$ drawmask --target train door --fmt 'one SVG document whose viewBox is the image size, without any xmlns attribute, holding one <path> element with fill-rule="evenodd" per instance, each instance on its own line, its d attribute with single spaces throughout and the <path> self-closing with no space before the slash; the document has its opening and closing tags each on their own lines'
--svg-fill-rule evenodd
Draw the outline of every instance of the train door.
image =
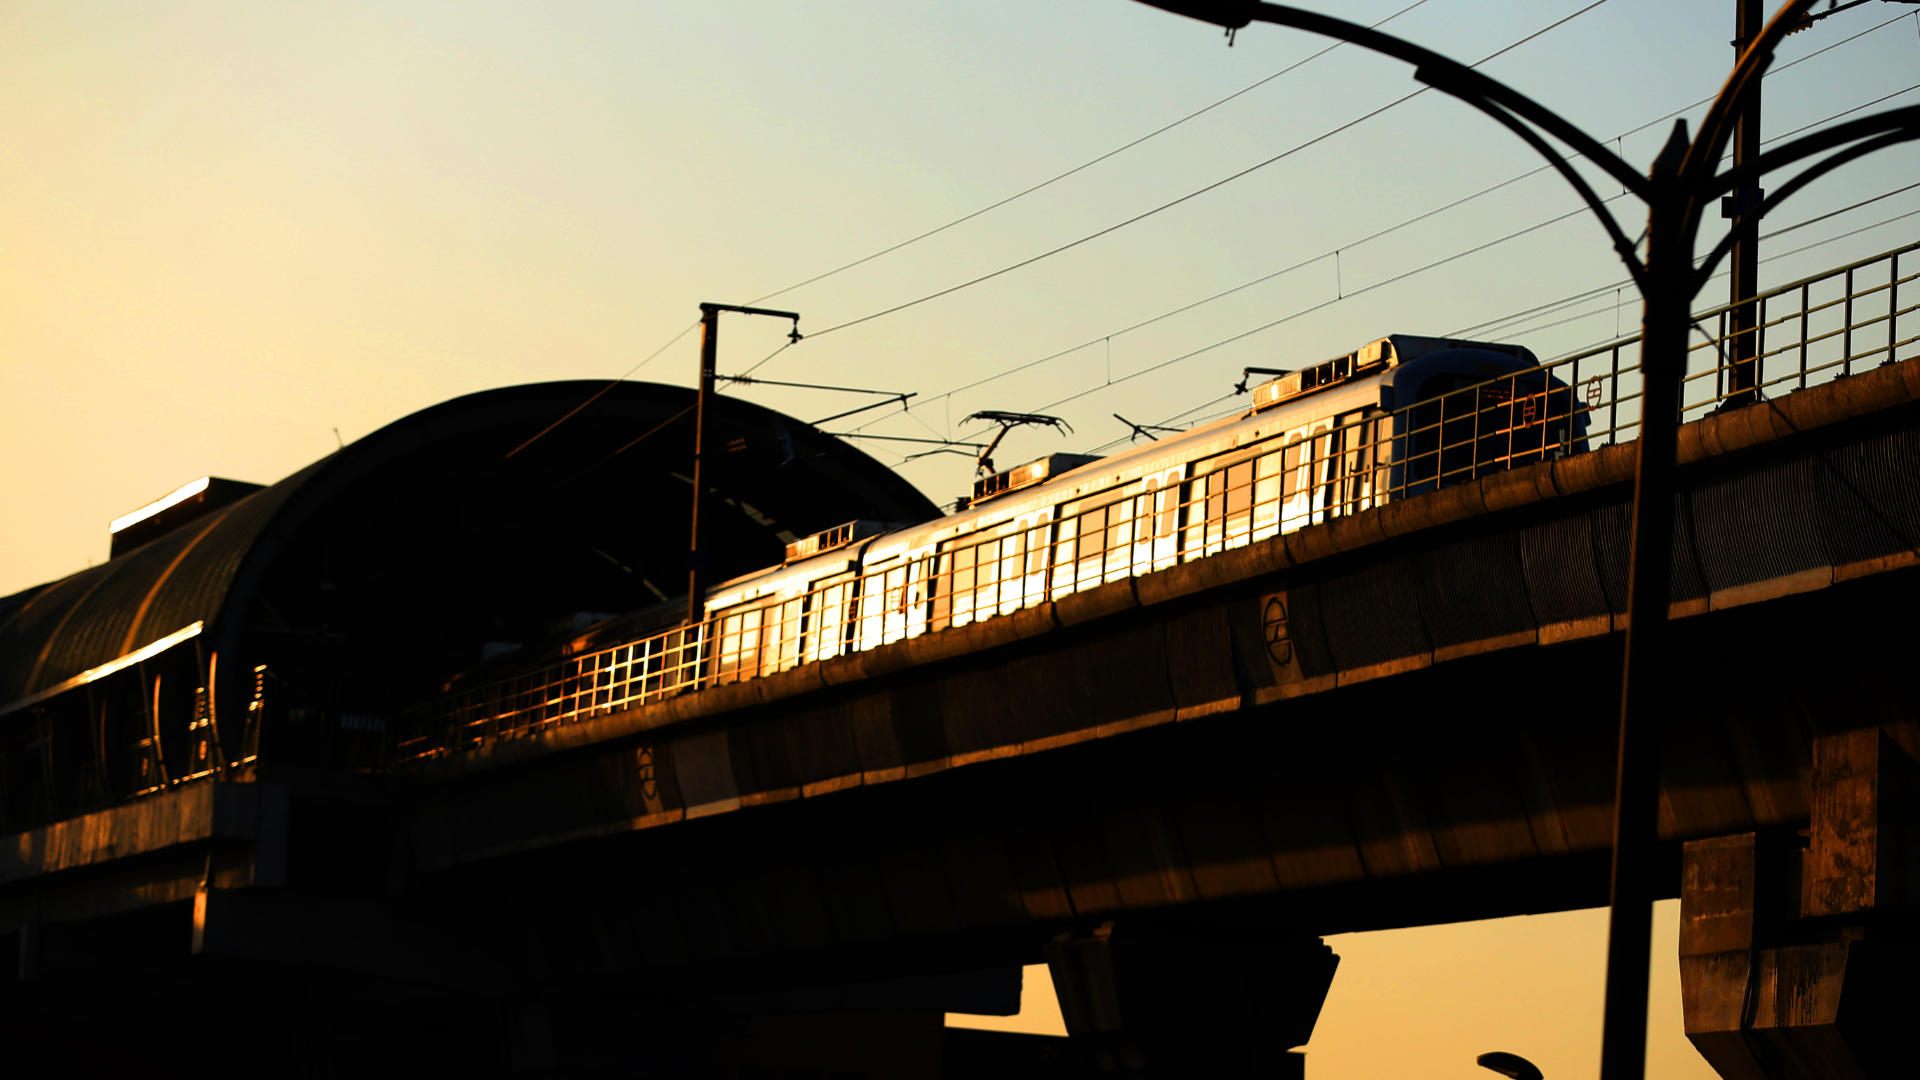
<svg viewBox="0 0 1920 1080">
<path fill-rule="evenodd" d="M 1281 456 L 1281 532 L 1291 532 L 1309 524 L 1313 518 L 1314 501 L 1317 495 L 1314 428 L 1304 427 L 1289 435 Z"/>
<path fill-rule="evenodd" d="M 1002 540 L 999 611 L 1006 613 L 1039 603 L 1046 598 L 1046 587 L 1051 551 L 1053 507 L 1045 507 L 1014 519 Z"/>
<path fill-rule="evenodd" d="M 852 620 L 857 614 L 858 578 L 850 570 L 812 581 L 803 602 L 800 623 L 799 651 L 803 662 L 819 661 L 843 654 L 848 644 Z"/>
<path fill-rule="evenodd" d="M 717 633 L 713 678 L 717 685 L 759 675 L 762 620 L 766 609 L 759 603 L 750 602 L 720 611 L 714 617 L 714 626 Z"/>
<path fill-rule="evenodd" d="M 913 563 L 903 555 L 896 564 L 886 568 L 883 573 L 869 579 L 870 590 L 877 591 L 874 621 L 878 639 L 870 643 L 863 642 L 862 648 L 899 641 L 907 635 L 908 613 L 910 592 L 908 585 Z"/>
<path fill-rule="evenodd" d="M 1337 473 L 1341 434 L 1329 419 L 1316 422 L 1302 444 L 1304 481 L 1307 513 L 1301 525 L 1322 523 L 1327 519 L 1329 506 L 1337 505 L 1337 496 L 1332 487 Z"/>
<path fill-rule="evenodd" d="M 1328 458 L 1325 472 L 1327 495 L 1321 503 L 1329 516 L 1355 513 L 1371 507 L 1374 481 L 1373 443 L 1374 423 L 1370 418 L 1376 410 L 1367 408 L 1337 417 L 1328 436 Z"/>
<path fill-rule="evenodd" d="M 1134 550 L 1132 560 L 1135 573 L 1142 573 L 1165 568 L 1178 562 L 1179 546 L 1178 518 L 1186 469 L 1183 465 L 1144 477 L 1142 494 L 1134 497 Z"/>
<path fill-rule="evenodd" d="M 927 632 L 934 617 L 934 600 L 939 582 L 937 572 L 938 560 L 931 548 L 909 554 L 906 583 L 903 592 L 903 635 L 911 637 Z"/>
<path fill-rule="evenodd" d="M 1257 541 L 1272 537 L 1280 532 L 1285 500 L 1285 444 L 1276 437 L 1267 444 L 1272 448 L 1255 459 L 1251 539 Z"/>
<path fill-rule="evenodd" d="M 789 587 L 768 604 L 761 626 L 762 647 L 766 671 L 770 673 L 789 669 L 801 662 L 800 643 L 800 629 L 805 596 L 800 587 Z"/>
<path fill-rule="evenodd" d="M 1071 540 L 1073 551 L 1063 557 L 1074 559 L 1068 572 L 1069 592 L 1091 588 L 1104 581 L 1110 510 L 1115 509 L 1097 496 L 1076 504 L 1080 508 L 1070 519 L 1062 517 L 1059 534 Z"/>
<path fill-rule="evenodd" d="M 1082 523 L 1080 511 L 1083 503 L 1066 503 L 1057 508 L 1057 521 L 1053 529 L 1053 552 L 1049 560 L 1049 595 L 1056 600 L 1077 591 L 1079 534 Z"/>
<path fill-rule="evenodd" d="M 1135 538 L 1141 527 L 1139 489 L 1142 485 L 1137 481 L 1114 493 L 1104 508 L 1105 530 L 1099 541 L 1101 549 L 1099 560 L 1101 570 L 1098 580 L 1109 581 L 1121 580 L 1135 574 Z M 1083 529 L 1083 543 L 1093 543 L 1093 538 Z M 1121 490 L 1134 493 L 1122 495 Z"/>
<path fill-rule="evenodd" d="M 937 587 L 933 590 L 930 628 L 936 630 L 965 625 L 991 613 L 999 567 L 998 563 L 1000 543 L 997 537 L 989 539 L 976 533 L 941 543 L 937 563 Z"/>
<path fill-rule="evenodd" d="M 903 562 L 890 559 L 880 565 L 868 569 L 858 578 L 858 593 L 849 616 L 851 651 L 861 651 L 873 648 L 885 642 L 888 619 L 898 609 L 901 587 L 904 583 L 905 569 Z"/>
</svg>

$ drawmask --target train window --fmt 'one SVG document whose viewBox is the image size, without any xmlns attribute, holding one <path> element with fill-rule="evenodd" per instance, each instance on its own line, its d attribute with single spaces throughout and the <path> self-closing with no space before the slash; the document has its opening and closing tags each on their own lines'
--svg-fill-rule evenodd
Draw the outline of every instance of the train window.
<svg viewBox="0 0 1920 1080">
<path fill-rule="evenodd" d="M 883 611 L 904 611 L 906 607 L 906 568 L 904 565 L 887 571 L 884 578 L 884 586 Z"/>
<path fill-rule="evenodd" d="M 1101 507 L 1083 513 L 1079 519 L 1079 529 L 1081 540 L 1081 557 L 1097 555 L 1105 550 L 1108 508 Z"/>
<path fill-rule="evenodd" d="M 1256 506 L 1263 506 L 1277 501 L 1280 497 L 1282 477 L 1281 460 L 1281 453 L 1276 452 L 1263 455 L 1256 460 L 1254 499 Z"/>
<path fill-rule="evenodd" d="M 929 584 L 932 601 L 931 608 L 931 629 L 938 630 L 950 626 L 953 612 L 953 596 L 957 586 L 954 570 L 956 553 L 949 551 L 937 556 L 934 560 L 934 576 Z M 946 579 L 946 587 L 941 589 L 940 584 L 942 578 Z"/>
<path fill-rule="evenodd" d="M 1105 551 L 1107 508 L 1103 507 L 1082 513 L 1079 518 L 1079 564 L 1081 577 L 1098 577 L 1101 566 L 1101 557 Z"/>
<path fill-rule="evenodd" d="M 1075 540 L 1080 520 L 1078 516 L 1063 518 L 1060 522 L 1055 547 L 1054 565 L 1063 567 L 1072 565 L 1076 557 L 1076 545 Z"/>
<path fill-rule="evenodd" d="M 1126 500 L 1108 507 L 1106 548 L 1110 551 L 1115 551 L 1131 543 L 1134 522 L 1131 512 L 1133 500 Z"/>
<path fill-rule="evenodd" d="M 1301 449 L 1302 437 L 1296 433 L 1290 439 L 1284 452 L 1282 468 L 1282 496 L 1283 501 L 1292 499 L 1297 492 L 1300 484 Z"/>
<path fill-rule="evenodd" d="M 1026 536 L 1024 531 L 1017 531 L 1001 540 L 1000 580 L 1010 581 L 1023 575 L 1023 559 Z"/>
<path fill-rule="evenodd" d="M 975 559 L 978 548 L 971 546 L 957 548 L 951 555 L 953 566 L 951 591 L 956 594 L 964 594 L 971 591 L 975 585 Z"/>
<path fill-rule="evenodd" d="M 1160 510 L 1155 529 L 1155 537 L 1172 537 L 1177 529 L 1181 486 L 1178 481 L 1170 478 L 1167 486 L 1162 489 L 1158 497 Z"/>
<path fill-rule="evenodd" d="M 1244 513 L 1251 506 L 1254 464 L 1251 460 L 1231 466 L 1226 471 L 1226 513 L 1231 516 Z"/>
<path fill-rule="evenodd" d="M 1210 524 L 1223 519 L 1225 512 L 1225 474 L 1223 470 L 1216 470 L 1206 476 L 1206 495 L 1205 518 Z M 1214 531 L 1209 530 L 1209 539 L 1217 538 Z"/>
</svg>

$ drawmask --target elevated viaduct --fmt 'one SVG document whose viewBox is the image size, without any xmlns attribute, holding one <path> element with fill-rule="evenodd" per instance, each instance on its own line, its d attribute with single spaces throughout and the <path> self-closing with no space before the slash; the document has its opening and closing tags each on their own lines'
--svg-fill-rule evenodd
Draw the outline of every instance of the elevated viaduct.
<svg viewBox="0 0 1920 1080">
<path fill-rule="evenodd" d="M 34 825 L 0 847 L 0 920 L 19 947 L 13 1022 L 58 1026 L 97 1017 L 156 1038 L 306 1039 L 320 1074 L 443 1067 L 570 1074 L 741 1075 L 812 1059 L 754 1056 L 821 1031 L 889 1053 L 851 1069 L 875 1076 L 936 1072 L 939 1011 L 1008 1011 L 1012 968 L 1046 960 L 1085 1063 L 1171 1075 L 1266 1075 L 1295 1069 L 1337 962 L 1317 939 L 1331 933 L 1594 906 L 1605 902 L 1632 445 L 1625 443 L 1482 478 L 955 629 L 535 730 L 446 739 L 389 768 L 313 750 Z M 1903 1066 L 1890 1034 L 1913 1003 L 1914 907 L 1920 896 L 1920 713 L 1914 687 L 1920 559 L 1920 361 L 1904 360 L 1684 425 L 1675 549 L 1676 670 L 1663 754 L 1662 828 L 1668 895 L 1681 896 L 1688 1033 L 1725 1077 L 1879 1076 Z M 1020 1068 L 1056 1075 L 1069 1066 L 1029 1054 Z M 365 732 L 336 723 L 335 746 Z"/>
</svg>

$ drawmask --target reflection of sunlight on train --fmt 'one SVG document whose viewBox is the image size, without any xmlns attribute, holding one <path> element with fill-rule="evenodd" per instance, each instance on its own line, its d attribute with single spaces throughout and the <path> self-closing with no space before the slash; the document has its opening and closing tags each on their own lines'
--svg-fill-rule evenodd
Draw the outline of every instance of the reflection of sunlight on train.
<svg viewBox="0 0 1920 1080">
<path fill-rule="evenodd" d="M 722 584 L 709 595 L 707 610 L 717 635 L 712 675 L 724 682 L 1006 614 L 1099 585 L 1216 553 L 1496 470 L 1577 451 L 1586 422 L 1565 385 L 1541 370 L 1529 351 L 1513 346 L 1396 336 L 1257 387 L 1248 412 L 1104 458 L 1057 454 L 980 480 L 971 503 L 949 517 L 904 527 L 859 521 L 791 545 L 786 564 Z"/>
<path fill-rule="evenodd" d="M 1255 387 L 1247 411 L 1105 457 L 1057 454 L 985 477 L 955 514 L 922 523 L 852 522 L 791 543 L 784 563 L 723 583 L 709 592 L 702 624 L 655 623 L 653 634 L 457 694 L 429 707 L 454 745 L 631 707 L 695 688 L 737 682 L 927 634 L 1005 616 L 1103 585 L 1209 556 L 1480 476 L 1585 450 L 1590 408 L 1524 347 L 1396 335 Z M 442 753 L 441 735 L 402 740 L 401 755 Z"/>
</svg>

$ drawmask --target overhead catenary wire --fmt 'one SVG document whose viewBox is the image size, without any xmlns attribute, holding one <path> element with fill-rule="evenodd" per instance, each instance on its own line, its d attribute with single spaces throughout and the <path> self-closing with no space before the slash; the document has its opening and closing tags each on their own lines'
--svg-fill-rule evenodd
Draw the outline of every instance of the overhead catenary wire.
<svg viewBox="0 0 1920 1080">
<path fill-rule="evenodd" d="M 1759 261 L 1763 264 L 1786 258 L 1877 229 L 1893 223 L 1920 215 L 1920 208 L 1884 218 L 1864 226 L 1793 249 L 1768 256 Z M 1177 423 L 1185 417 L 1238 396 L 1237 392 L 1226 394 L 1163 419 L 1159 423 L 1169 425 Z M 1549 363 L 1580 351 L 1618 338 L 1617 333 L 1614 338 L 1600 339 L 1549 358 L 1546 362 Z M 1832 213 L 1786 227 L 1768 235 L 1775 236 L 1830 218 Z M 1128 436 L 1122 436 L 1094 448 L 1090 453 L 1098 453 L 1128 441 Z M 1601 289 L 1589 290 L 1586 296 L 1612 291 L 1612 285 Z M 1728 276 L 1728 271 L 1722 270 L 1714 275 L 1712 280 L 1717 280 Z M 1584 318 L 1603 313 L 1605 309 L 1584 314 L 1577 318 Z M 1208 416 L 1192 422 L 1196 424 L 1217 418 L 1217 416 Z M 1467 330 L 1455 331 L 1447 336 L 1457 336 L 1471 331 L 1472 327 Z M 1873 199 L 1849 208 L 1854 209 L 1878 199 Z M 1105 387 L 1094 387 L 1084 393 L 1096 392 Z M 1227 410 L 1216 415 L 1229 415 L 1237 410 Z M 1502 337 L 1510 338 L 1521 335 L 1515 334 L 1501 334 Z M 1502 320 L 1496 320 L 1492 325 L 1496 325 Z M 1896 194 L 1900 192 L 1891 192 L 1887 195 Z M 1528 330 L 1521 333 L 1529 333 L 1534 331 Z M 1575 318 L 1564 321 L 1577 321 Z M 1338 301 L 1327 301 L 1330 304 Z M 1904 187 L 1901 191 L 1909 190 Z M 1916 184 L 1908 187 L 1920 186 Z M 1546 329 L 1542 327 L 1534 329 Z"/>
<path fill-rule="evenodd" d="M 697 403 L 687 406 L 651 429 L 598 460 L 581 471 L 586 472 L 622 454 L 695 411 Z"/>
<path fill-rule="evenodd" d="M 1132 332 L 1335 257 L 1337 253 L 1372 242 L 1552 169 L 1551 165 L 1541 165 L 1334 248 L 1119 329 L 945 391 L 927 400 L 938 401 L 1052 362 L 1089 347 Z M 1920 88 L 1916 86 L 1867 102 L 1766 140 L 1772 143 Z M 1896 22 L 1898 18 L 1879 24 L 1769 71 L 1768 78 Z M 1709 96 L 1620 133 L 1611 142 L 1646 130 L 1714 100 Z M 901 414 L 891 413 L 868 422 L 863 428 Z"/>
<path fill-rule="evenodd" d="M 1631 279 L 1621 279 L 1612 283 L 1587 290 L 1501 318 L 1451 331 L 1449 337 L 1481 333 L 1496 333 L 1507 337 L 1516 332 L 1507 329 L 1529 318 L 1551 314 L 1608 292 L 1632 285 Z M 1920 187 L 1919 181 L 1859 201 L 1844 207 L 1759 235 L 1756 240 L 1768 240 L 1893 197 Z M 1556 322 L 1518 332 L 1529 333 L 1562 323 Z M 1622 305 L 1617 302 L 1616 306 L 1628 306 L 1638 301 L 1637 295 Z"/>
<path fill-rule="evenodd" d="M 912 237 L 835 268 L 749 301 L 756 304 L 831 277 L 917 243 L 1021 199 L 1147 142 L 1320 58 L 1344 46 L 1345 42 L 1336 42 L 1304 58 L 1131 141 L 1013 194 Z M 1430 0 L 1416 1 L 1373 24 L 1371 28 L 1377 29 L 1422 6 Z"/>
<path fill-rule="evenodd" d="M 898 249 L 925 237 L 944 230 L 980 214 L 1018 198 L 1033 191 L 1037 191 L 1041 188 L 1073 174 L 1083 170 L 1088 167 L 1116 154 L 1154 137 L 1161 133 L 1187 121 L 1197 116 L 1246 93 L 1259 86 L 1304 64 L 1330 51 L 1339 46 L 1331 46 L 1287 68 L 1253 84 L 1233 94 L 1219 100 L 1208 106 L 1159 129 L 1133 142 L 1119 148 L 1114 151 L 1085 163 L 1085 164 L 1042 183 L 1006 199 L 964 218 L 958 219 L 920 236 L 888 249 L 889 251 Z M 619 377 L 608 382 L 607 384 L 590 396 L 580 404 L 528 439 L 503 456 L 500 460 L 504 461 L 513 457 L 549 434 L 610 391 L 616 386 L 623 382 L 675 344 L 695 327 L 699 325 L 697 321 L 689 324 L 660 347 L 648 355 Z M 1884 28 L 1907 17 L 1903 14 L 1856 33 L 1824 47 L 1788 63 L 1777 67 L 1768 72 L 1769 77 L 1791 68 L 1856 40 L 1876 31 Z M 1544 28 L 1532 34 L 1481 60 L 1474 66 L 1478 66 L 1485 63 L 1494 58 L 1551 30 L 1566 22 L 1578 17 L 1595 7 L 1599 6 L 1606 0 L 1595 0 L 1595 2 Z M 1151 211 L 1146 214 L 1135 218 L 1103 231 L 1095 236 L 1102 235 L 1115 229 L 1119 228 L 1145 217 L 1183 201 L 1194 196 L 1190 195 L 1181 199 Z M 792 342 L 788 342 L 748 368 L 743 374 L 749 374 L 774 358 L 787 348 L 791 346 Z M 1390 21 L 1403 15 L 1424 3 L 1426 0 L 1420 0 L 1420 2 L 1411 5 L 1398 11 L 1384 19 L 1374 25 L 1378 26 Z M 1689 106 L 1685 109 L 1679 110 L 1660 119 L 1669 119 L 1699 105 L 1710 99 L 1703 99 L 1703 102 L 1697 102 Z M 1192 194 L 1196 195 L 1212 188 L 1231 181 L 1241 175 L 1245 175 L 1245 171 L 1220 182 Z M 840 272 L 840 270 L 851 268 L 856 263 L 831 271 L 826 275 L 821 275 L 806 282 L 798 283 L 800 284 L 807 284 L 826 276 Z M 1029 260 L 1017 265 L 1026 265 L 1041 258 L 1044 258 L 1052 254 L 1056 254 L 1066 248 L 1060 248 L 1052 252 L 1046 253 L 1031 260 Z M 772 297 L 799 287 L 799 284 L 789 287 L 778 292 L 769 294 L 759 299 L 763 300 Z M 1638 128 L 1622 134 L 1633 134 L 1637 132 L 1660 122 L 1662 120 L 1657 120 Z M 854 321 L 857 322 L 863 322 L 890 312 L 883 312 Z M 870 261 L 871 259 L 888 252 L 884 251 L 857 261 L 860 262 Z M 1528 175 L 1543 171 L 1547 167 L 1542 167 L 1520 177 L 1516 177 L 1515 180 L 1521 179 Z M 1277 157 L 1254 167 L 1255 170 L 1280 159 Z M 1344 128 L 1341 128 L 1320 137 L 1312 142 L 1318 142 Z M 1282 157 L 1289 155 L 1299 149 L 1303 149 L 1305 145 L 1312 145 L 1309 143 L 1289 151 L 1282 155 Z M 1402 98 L 1386 107 L 1391 108 L 1408 98 Z M 852 325 L 852 323 L 844 323 L 839 326 L 829 328 L 829 330 L 839 329 L 847 325 Z M 1095 237 L 1089 237 L 1068 246 L 1075 246 Z M 1920 27 L 1920 13 L 1915 13 L 1916 25 Z M 1426 88 L 1423 87 L 1421 91 L 1417 91 L 1408 97 L 1416 96 Z M 986 278 L 982 278 L 965 284 L 974 284 Z M 1004 270 L 988 276 L 999 276 L 997 274 L 1007 272 Z M 1074 350 L 1068 350 L 1055 356 L 1063 355 L 1067 352 L 1076 351 Z M 1308 262 L 1317 261 L 1325 256 L 1322 256 Z M 1369 114 L 1369 116 L 1376 115 L 1380 111 L 1385 110 L 1376 110 L 1375 114 Z M 947 292 L 956 291 L 954 290 L 947 290 L 939 295 L 943 295 Z M 963 288 L 967 286 L 964 284 L 956 288 Z M 1162 316 L 1150 321 L 1150 322 L 1167 316 Z M 1496 189 L 1501 186 L 1505 186 L 1504 182 L 1502 185 L 1496 185 Z M 1015 270 L 1018 266 L 1007 268 Z M 1228 292 L 1238 291 L 1237 287 L 1235 290 L 1228 290 Z M 901 309 L 897 307 L 890 310 L 897 310 Z M 1354 246 L 1350 244 L 1344 246 L 1349 247 Z M 924 301 L 915 301 L 916 304 Z M 1178 312 L 1170 312 L 1169 315 L 1173 314 Z M 1198 306 L 1189 304 L 1189 308 L 1193 306 Z M 947 392 L 950 394 L 958 391 Z M 902 306 L 913 306 L 911 304 Z M 1509 181 L 1505 183 L 1510 183 L 1514 181 Z M 1282 271 L 1278 273 L 1283 273 L 1287 271 Z M 1369 118 L 1363 117 L 1362 120 Z M 1471 195 L 1469 198 L 1476 197 Z M 755 303 L 760 302 L 756 299 Z M 923 298 L 930 299 L 934 297 Z M 1863 108 L 1868 106 L 1860 106 Z M 829 331 L 821 331 L 824 333 Z M 1085 346 L 1078 346 L 1077 348 Z"/>
<path fill-rule="evenodd" d="M 1424 86 L 1377 109 L 1245 169 L 1130 218 L 1044 252 L 942 290 L 860 317 L 831 326 L 809 336 L 816 337 L 880 318 L 965 289 L 1059 254 L 1133 224 L 1239 179 L 1382 114 L 1431 89 Z M 1467 66 L 1476 68 L 1569 22 L 1604 4 L 1608 0 L 1596 0 L 1588 5 Z M 1901 15 L 1766 72 L 1767 76 L 1782 72 L 1907 17 Z M 1622 133 L 1618 138 L 1633 134 L 1714 100 L 1709 96 L 1649 123 Z M 1551 165 L 1538 167 L 1518 179 L 1551 169 Z M 1582 156 L 1569 154 L 1569 160 Z"/>
<path fill-rule="evenodd" d="M 666 343 L 637 363 L 621 376 L 611 381 L 564 415 L 503 456 L 502 461 L 511 458 L 566 422 L 663 353 L 700 323 L 695 321 L 684 328 Z"/>
<path fill-rule="evenodd" d="M 966 289 L 1034 264 L 1140 222 L 1249 175 L 1355 127 L 1429 91 L 1431 87 L 1423 86 L 1371 111 L 1253 165 L 1128 218 L 1038 254 L 929 294 L 833 325 L 808 336 L 815 338 L 878 319 Z M 1476 68 L 1557 28 L 1605 4 L 1609 0 L 1594 0 L 1586 6 L 1468 65 Z"/>
<path fill-rule="evenodd" d="M 1311 313 L 1404 280 L 1588 212 L 1588 208 L 1583 205 L 1575 209 L 1382 280 L 1299 310 L 1287 315 L 1118 378 L 1111 383 L 1089 388 L 1039 407 L 1036 411 L 1050 409 L 1104 390 L 1110 385 L 1118 385 L 1255 335 Z M 1613 203 L 1624 196 L 1616 195 L 1601 201 Z"/>
</svg>

